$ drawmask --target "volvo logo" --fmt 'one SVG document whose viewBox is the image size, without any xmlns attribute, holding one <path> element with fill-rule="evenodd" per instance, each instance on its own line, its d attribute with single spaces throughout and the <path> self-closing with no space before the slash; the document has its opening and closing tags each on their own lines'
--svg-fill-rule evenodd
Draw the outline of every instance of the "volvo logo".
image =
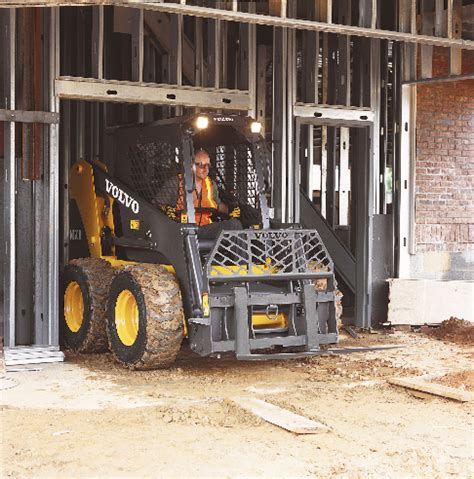
<svg viewBox="0 0 474 479">
<path fill-rule="evenodd" d="M 255 233 L 256 240 L 257 239 L 287 239 L 289 236 L 287 232 L 257 232 L 259 233 Z"/>
<path fill-rule="evenodd" d="M 138 214 L 139 210 L 139 203 L 120 188 L 112 183 L 109 179 L 105 179 L 106 187 L 106 192 L 110 195 L 115 199 L 126 207 L 132 209 L 133 213 Z"/>
<path fill-rule="evenodd" d="M 233 122 L 234 120 L 234 118 L 232 117 L 213 117 L 213 120 L 217 122 Z"/>
</svg>

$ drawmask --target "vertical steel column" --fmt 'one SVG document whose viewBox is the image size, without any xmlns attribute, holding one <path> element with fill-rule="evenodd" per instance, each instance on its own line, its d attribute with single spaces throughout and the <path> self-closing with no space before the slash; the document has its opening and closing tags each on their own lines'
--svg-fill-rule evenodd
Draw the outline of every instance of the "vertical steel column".
<svg viewBox="0 0 474 479">
<path fill-rule="evenodd" d="M 222 71 L 221 64 L 221 20 L 216 20 L 208 19 L 208 34 L 207 38 L 208 42 L 208 53 L 207 58 L 208 72 L 206 86 L 216 88 L 220 88 Z"/>
<path fill-rule="evenodd" d="M 380 120 L 381 88 L 380 55 L 380 40 L 371 38 L 370 43 L 371 47 L 370 56 L 370 79 L 368 87 L 370 88 L 370 106 L 374 114 L 372 145 L 371 149 L 373 166 L 373 176 L 371 180 L 374 183 L 373 190 L 374 197 L 372 203 L 374 210 L 370 213 L 375 214 L 379 213 L 380 197 L 381 183 L 383 180 L 383 176 L 380 171 Z"/>
<path fill-rule="evenodd" d="M 257 114 L 257 30 L 257 26 L 254 24 L 249 24 L 248 27 L 248 83 L 249 99 L 250 103 L 249 108 L 249 115 L 256 120 Z M 249 13 L 255 13 L 256 9 L 256 6 L 254 2 L 249 2 Z"/>
<path fill-rule="evenodd" d="M 43 135 L 42 141 L 43 145 L 42 153 L 43 165 L 43 178 L 32 182 L 33 194 L 34 226 L 34 272 L 33 276 L 34 282 L 34 345 L 48 345 L 48 318 L 46 312 L 48 301 L 46 286 L 47 282 L 47 258 L 44 252 L 49 240 L 47 232 L 48 219 L 47 215 L 48 189 L 45 185 L 44 178 L 47 171 L 46 167 L 49 150 L 48 138 L 49 132 L 49 125 L 42 125 Z M 41 95 L 35 99 L 36 109 L 43 110 L 48 109 L 49 89 L 49 48 L 42 47 L 40 56 L 41 60 L 41 70 L 42 90 Z M 42 9 L 40 14 L 42 19 L 41 31 L 34 34 L 41 34 L 47 46 L 50 33 L 50 10 Z M 34 88 L 38 96 L 38 84 Z M 38 80 L 37 71 L 35 76 Z M 37 24 L 37 29 L 41 26 Z M 38 9 L 35 14 L 38 15 Z"/>
<path fill-rule="evenodd" d="M 195 86 L 202 86 L 204 77 L 203 72 L 204 72 L 203 51 L 203 19 L 197 17 L 193 20 L 195 20 L 195 33 L 194 38 L 195 60 Z"/>
<path fill-rule="evenodd" d="M 341 127 L 340 130 L 339 159 L 339 175 L 338 188 L 339 206 L 338 211 L 339 215 L 338 222 L 339 225 L 348 225 L 349 215 L 349 199 L 350 181 L 349 158 L 349 128 L 345 127 Z"/>
<path fill-rule="evenodd" d="M 379 147 L 380 153 L 379 157 L 380 179 L 380 201 L 377 207 L 380 208 L 380 213 L 387 214 L 387 197 L 385 189 L 385 181 L 386 169 L 388 162 L 388 142 L 389 122 L 388 111 L 388 90 L 389 76 L 388 72 L 389 50 L 389 44 L 387 40 L 382 40 L 380 46 L 380 60 L 381 64 L 380 73 L 381 88 L 380 105 L 380 142 Z M 393 53 L 392 55 L 392 63 L 393 61 Z"/>
<path fill-rule="evenodd" d="M 462 37 L 462 0 L 448 0 L 448 38 L 458 39 Z M 450 48 L 449 67 L 449 75 L 460 75 L 462 72 L 462 50 L 458 48 Z"/>
<path fill-rule="evenodd" d="M 398 278 L 410 278 L 410 253 L 414 253 L 414 195 L 413 190 L 415 177 L 414 163 L 415 145 L 416 86 L 408 85 L 403 85 L 401 91 L 401 127 L 400 144 L 399 167 L 399 227 L 398 236 L 400 241 L 399 250 Z"/>
<path fill-rule="evenodd" d="M 286 95 L 287 109 L 286 115 L 287 127 L 286 153 L 287 157 L 287 211 L 286 222 L 293 223 L 295 216 L 295 196 L 299 194 L 299 177 L 298 173 L 299 165 L 295 158 L 295 154 L 294 150 L 295 146 L 295 121 L 293 113 L 294 104 L 296 100 L 296 30 L 291 28 L 288 32 L 288 47 L 287 70 L 287 91 Z M 296 2 L 290 2 L 288 6 L 288 15 L 291 17 L 296 17 Z"/>
<path fill-rule="evenodd" d="M 370 141 L 374 134 L 372 126 L 368 128 L 357 128 L 354 132 L 354 148 L 357 160 L 353 172 L 355 176 L 355 200 L 357 205 L 355 221 L 357 226 L 356 231 L 357 236 L 356 245 L 356 326 L 368 329 L 371 325 L 371 316 L 372 302 L 371 298 L 372 288 L 372 246 L 373 228 L 372 224 L 373 198 L 373 165 Z"/>
<path fill-rule="evenodd" d="M 287 87 L 287 49 L 288 31 L 284 28 L 274 28 L 273 49 L 273 106 L 272 119 L 273 131 L 272 136 L 273 140 L 272 191 L 272 203 L 275 213 L 275 219 L 281 221 L 285 221 L 286 215 L 286 177 L 287 173 L 286 164 L 287 122 L 286 123 L 287 111 L 286 93 Z"/>
<path fill-rule="evenodd" d="M 435 0 L 421 0 L 421 33 L 425 35 L 433 35 L 434 27 L 434 18 Z M 429 45 L 421 45 L 420 49 L 421 63 L 421 78 L 432 78 L 432 68 L 433 46 Z"/>
<path fill-rule="evenodd" d="M 144 12 L 143 8 L 132 9 L 132 47 L 132 81 L 143 82 L 143 70 L 144 48 Z M 138 105 L 138 122 L 143 124 L 144 118 L 144 105 Z"/>
<path fill-rule="evenodd" d="M 5 259 L 6 257 L 4 276 L 5 291 L 4 310 L 5 332 L 5 346 L 11 348 L 16 345 L 15 331 L 16 285 L 16 202 L 15 193 L 16 189 L 15 126 L 15 122 L 4 122 L 4 129 L 5 186 L 4 193 L 4 202 L 5 212 L 4 221 L 5 243 Z M 9 9 L 7 24 L 2 31 L 4 49 L 6 56 L 5 68 L 6 78 L 5 84 L 8 97 L 7 109 L 15 110 L 15 80 L 16 36 L 16 9 Z"/>
<path fill-rule="evenodd" d="M 319 79 L 318 77 L 319 69 L 319 42 L 320 36 L 319 32 L 302 31 L 302 53 L 303 57 L 302 66 L 302 101 L 306 103 L 318 104 Z M 297 125 L 302 131 L 296 131 L 300 134 L 299 139 L 295 144 L 295 161 L 299 162 L 300 168 L 300 182 L 308 196 L 312 200 L 314 187 L 313 182 L 314 158 L 314 126 L 310 124 Z M 306 18 L 316 20 L 316 6 L 315 2 L 307 2 L 306 7 Z M 295 195 L 295 221 L 299 222 L 300 218 L 299 211 L 299 199 L 298 188 L 296 188 Z"/>
<path fill-rule="evenodd" d="M 104 40 L 104 7 L 101 5 L 92 7 L 92 76 L 98 79 L 103 79 L 103 62 Z M 92 111 L 92 157 L 100 157 L 101 149 L 100 145 L 102 128 L 101 121 L 101 112 L 104 105 L 95 102 Z M 70 130 L 70 125 L 65 125 L 66 121 L 62 121 L 62 131 L 64 132 L 66 128 Z M 70 119 L 66 120 L 69 124 Z M 70 108 L 68 104 L 67 111 Z M 68 111 L 65 112 L 70 115 Z M 65 109 L 63 105 L 63 111 Z M 69 162 L 66 164 L 69 166 Z"/>
<path fill-rule="evenodd" d="M 171 15 L 171 46 L 175 47 L 170 49 L 170 83 L 180 86 L 182 85 L 182 74 L 183 62 L 182 58 L 183 52 L 183 15 Z M 175 115 L 178 116 L 182 115 L 182 107 L 175 107 Z"/>
<path fill-rule="evenodd" d="M 47 183 L 49 192 L 48 217 L 49 215 L 48 270 L 48 324 L 49 330 L 48 345 L 59 346 L 59 317 L 58 313 L 59 283 L 59 270 L 58 266 L 59 250 L 59 124 L 51 124 L 49 130 L 49 157 L 50 161 L 49 176 Z M 55 93 L 55 80 L 59 75 L 59 47 L 60 43 L 59 26 L 60 7 L 53 7 L 51 11 L 51 18 L 49 43 L 50 59 L 50 112 L 59 112 L 59 100 Z"/>
<path fill-rule="evenodd" d="M 249 114 L 254 120 L 257 116 L 257 52 L 256 29 L 256 24 L 249 24 L 249 44 L 248 61 L 249 65 L 248 69 L 249 73 L 249 99 L 250 103 L 249 107 Z"/>
<path fill-rule="evenodd" d="M 76 24 L 75 33 L 77 42 L 76 51 L 70 54 L 75 54 L 76 58 L 77 73 L 80 77 L 85 75 L 85 26 L 81 19 L 81 15 L 79 15 L 80 9 L 84 7 L 79 7 L 76 9 L 76 17 L 75 15 Z M 75 159 L 80 159 L 85 158 L 86 151 L 85 138 L 85 132 L 86 128 L 85 121 L 85 101 L 79 101 L 76 105 L 76 129 L 75 133 L 76 137 L 76 155 Z"/>
<path fill-rule="evenodd" d="M 267 57 L 267 45 L 258 45 L 257 56 L 257 83 L 256 87 L 257 107 L 256 120 L 262 124 L 262 136 L 266 137 L 265 136 L 266 124 L 265 126 L 266 114 L 266 79 Z"/>
</svg>

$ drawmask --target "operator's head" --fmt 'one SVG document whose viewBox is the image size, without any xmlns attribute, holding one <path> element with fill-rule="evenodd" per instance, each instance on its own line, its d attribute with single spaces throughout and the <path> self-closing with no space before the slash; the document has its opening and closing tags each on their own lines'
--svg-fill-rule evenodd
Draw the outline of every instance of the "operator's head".
<svg viewBox="0 0 474 479">
<path fill-rule="evenodd" d="M 195 167 L 196 177 L 202 180 L 208 176 L 211 164 L 209 155 L 206 151 L 201 149 L 196 152 L 194 161 Z"/>
</svg>

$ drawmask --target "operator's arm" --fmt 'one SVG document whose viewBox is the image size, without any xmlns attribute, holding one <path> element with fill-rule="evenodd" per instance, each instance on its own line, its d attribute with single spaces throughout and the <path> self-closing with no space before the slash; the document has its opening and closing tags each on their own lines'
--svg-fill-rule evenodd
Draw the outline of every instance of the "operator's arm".
<svg viewBox="0 0 474 479">
<path fill-rule="evenodd" d="M 213 189 L 213 196 L 218 206 L 218 211 L 227 214 L 229 213 L 229 208 L 226 204 L 222 202 L 219 196 L 218 189 L 218 188 L 215 182 L 212 183 Z"/>
</svg>

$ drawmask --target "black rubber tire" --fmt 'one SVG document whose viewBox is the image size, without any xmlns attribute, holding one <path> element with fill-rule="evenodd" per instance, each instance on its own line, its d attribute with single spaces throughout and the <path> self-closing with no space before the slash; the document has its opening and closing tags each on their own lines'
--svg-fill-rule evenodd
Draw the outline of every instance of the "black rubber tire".
<svg viewBox="0 0 474 479">
<path fill-rule="evenodd" d="M 60 297 L 61 305 L 60 334 L 62 347 L 81 353 L 91 353 L 108 351 L 108 344 L 106 326 L 106 302 L 108 291 L 114 275 L 114 270 L 108 261 L 96 258 L 73 259 L 64 269 L 61 279 L 61 293 Z M 64 312 L 64 297 L 67 287 L 72 282 L 77 282 L 81 290 L 84 308 L 83 312 L 82 323 L 78 331 L 72 331 L 66 323 Z"/>
<path fill-rule="evenodd" d="M 174 274 L 166 270 L 163 266 L 152 264 L 138 264 L 126 266 L 117 271 L 109 291 L 107 311 L 109 347 L 118 361 L 130 369 L 143 370 L 166 368 L 173 364 L 180 349 L 183 338 L 183 328 L 184 314 L 179 284 Z M 115 321 L 115 308 L 117 299 L 123 290 L 127 290 L 133 294 L 138 308 L 138 334 L 133 344 L 129 345 L 123 343 L 118 334 Z"/>
</svg>

